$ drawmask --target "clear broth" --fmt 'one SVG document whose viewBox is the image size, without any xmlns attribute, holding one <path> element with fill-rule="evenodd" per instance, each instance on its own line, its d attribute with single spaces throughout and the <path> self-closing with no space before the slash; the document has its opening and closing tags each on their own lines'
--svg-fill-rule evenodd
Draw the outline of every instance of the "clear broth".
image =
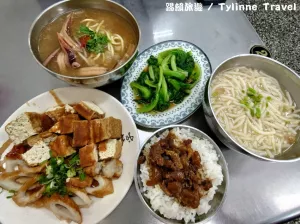
<svg viewBox="0 0 300 224">
<path fill-rule="evenodd" d="M 124 47 L 123 51 L 116 51 L 113 57 L 108 54 L 106 49 L 106 58 L 104 62 L 103 57 L 99 57 L 96 62 L 97 62 L 97 66 L 101 66 L 105 67 L 109 70 L 112 70 L 122 57 L 123 57 L 127 50 L 129 45 L 132 44 L 136 47 L 137 43 L 136 36 L 133 29 L 129 23 L 123 18 L 115 13 L 100 9 L 83 9 L 78 11 L 73 12 L 72 22 L 71 29 L 71 35 L 72 39 L 78 36 L 77 32 L 78 32 L 82 19 L 83 20 L 88 18 L 100 21 L 104 20 L 103 26 L 108 32 L 119 34 L 123 38 L 124 42 Z M 57 36 L 57 32 L 60 32 L 62 26 L 65 21 L 67 16 L 70 13 L 67 13 L 60 16 L 52 22 L 46 25 L 42 30 L 40 34 L 38 44 L 38 48 L 41 60 L 42 61 L 46 60 L 48 56 L 58 48 L 60 47 Z M 72 76 L 78 76 L 76 69 L 71 67 L 67 67 L 66 71 L 62 72 L 58 66 L 56 57 L 54 57 L 49 63 L 46 67 L 55 72 L 61 74 Z M 83 67 L 87 67 L 87 66 L 83 59 L 77 56 L 76 61 L 80 63 Z"/>
</svg>

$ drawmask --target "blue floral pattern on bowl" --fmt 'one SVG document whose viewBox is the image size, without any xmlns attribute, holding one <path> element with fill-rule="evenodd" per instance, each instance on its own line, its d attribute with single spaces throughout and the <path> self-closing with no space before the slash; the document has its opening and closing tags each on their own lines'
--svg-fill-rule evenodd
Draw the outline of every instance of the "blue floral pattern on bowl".
<svg viewBox="0 0 300 224">
<path fill-rule="evenodd" d="M 205 85 L 211 75 L 212 69 L 208 58 L 204 52 L 200 48 L 193 44 L 185 41 L 177 40 L 172 40 L 159 43 L 147 49 L 139 55 L 125 75 L 121 89 L 121 102 L 131 114 L 136 124 L 149 128 L 160 128 L 169 125 L 178 123 L 184 120 L 194 113 L 198 109 L 202 102 L 204 94 Z M 183 102 L 163 112 L 147 113 L 137 113 L 136 109 L 137 105 L 134 101 L 134 95 L 130 85 L 131 82 L 137 79 L 140 74 L 147 65 L 147 59 L 152 55 L 157 56 L 160 52 L 175 48 L 182 48 L 185 52 L 191 51 L 194 59 L 201 67 L 201 79 L 192 90 L 191 94 L 185 98 Z"/>
</svg>

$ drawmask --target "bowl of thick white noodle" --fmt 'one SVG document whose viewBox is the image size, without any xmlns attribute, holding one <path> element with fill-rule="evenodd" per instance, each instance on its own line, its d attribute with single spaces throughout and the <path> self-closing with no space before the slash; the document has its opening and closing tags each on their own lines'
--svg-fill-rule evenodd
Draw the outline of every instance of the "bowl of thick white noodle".
<svg viewBox="0 0 300 224">
<path fill-rule="evenodd" d="M 227 60 L 220 64 L 213 73 L 206 87 L 204 102 L 204 107 L 205 117 L 210 127 L 220 140 L 228 147 L 237 151 L 265 161 L 282 162 L 290 162 L 300 160 L 300 98 L 298 97 L 300 92 L 300 77 L 293 70 L 273 59 L 257 55 L 238 55 Z"/>
</svg>

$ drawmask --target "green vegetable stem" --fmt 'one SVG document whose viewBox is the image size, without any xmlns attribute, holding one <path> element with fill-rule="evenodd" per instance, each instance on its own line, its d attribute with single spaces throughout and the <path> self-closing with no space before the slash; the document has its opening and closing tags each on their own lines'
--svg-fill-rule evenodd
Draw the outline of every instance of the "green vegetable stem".
<svg viewBox="0 0 300 224">
<path fill-rule="evenodd" d="M 179 104 L 184 100 L 186 96 L 190 94 L 195 86 L 201 78 L 201 70 L 199 65 L 194 60 L 191 52 L 186 52 L 180 48 L 172 49 L 159 53 L 157 57 L 151 55 L 147 61 L 148 69 L 144 70 L 137 79 L 136 81 L 131 82 L 130 86 L 138 97 L 135 101 L 140 104 L 136 111 L 139 113 L 144 113 L 152 111 L 164 111 L 168 109 L 171 104 Z"/>
</svg>

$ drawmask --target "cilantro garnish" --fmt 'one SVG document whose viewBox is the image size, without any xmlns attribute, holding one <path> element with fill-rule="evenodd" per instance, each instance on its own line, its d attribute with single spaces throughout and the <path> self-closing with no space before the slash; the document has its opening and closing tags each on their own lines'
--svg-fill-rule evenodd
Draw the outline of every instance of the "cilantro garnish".
<svg viewBox="0 0 300 224">
<path fill-rule="evenodd" d="M 105 52 L 105 48 L 106 49 L 109 42 L 107 35 L 97 33 L 91 30 L 86 26 L 81 25 L 78 33 L 82 36 L 89 36 L 89 38 L 86 43 L 85 46 L 88 52 L 96 53 L 96 54 Z"/>
</svg>

